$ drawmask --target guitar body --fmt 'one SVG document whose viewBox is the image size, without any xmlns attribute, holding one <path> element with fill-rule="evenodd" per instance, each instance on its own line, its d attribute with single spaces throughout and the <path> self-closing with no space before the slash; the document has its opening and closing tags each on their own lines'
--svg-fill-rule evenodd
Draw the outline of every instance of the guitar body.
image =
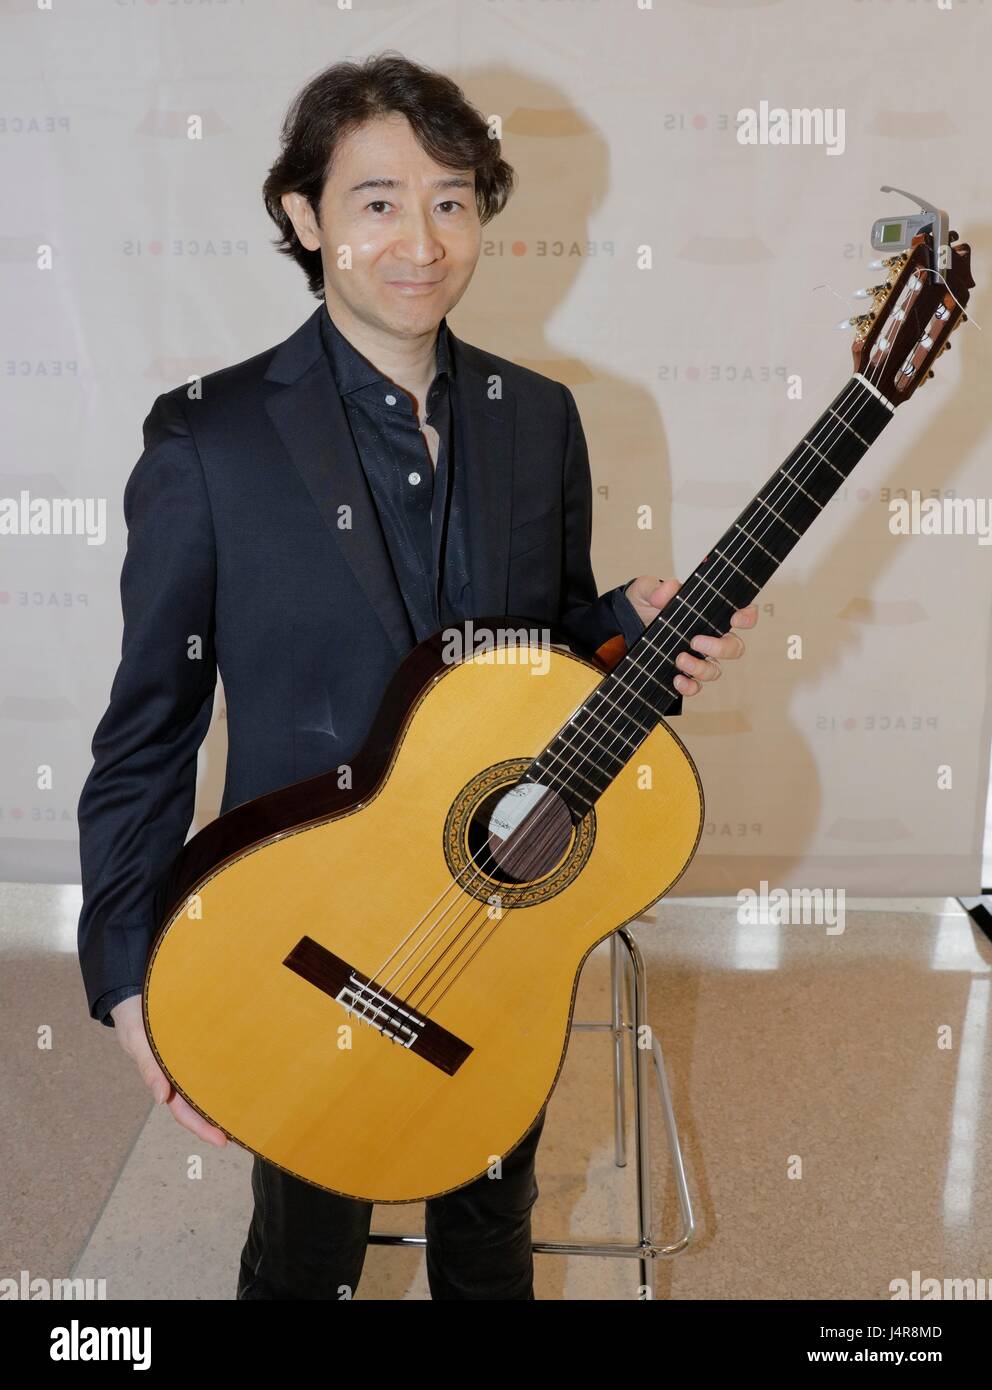
<svg viewBox="0 0 992 1390">
<path fill-rule="evenodd" d="M 172 878 L 172 907 L 153 948 L 145 984 L 145 1020 L 154 1050 L 179 1093 L 237 1142 L 308 1181 L 350 1197 L 385 1203 L 422 1200 L 472 1182 L 524 1138 L 553 1090 L 566 1050 L 579 971 L 590 950 L 620 925 L 641 914 L 674 884 L 694 855 L 702 827 L 703 796 L 695 766 L 679 739 L 661 722 L 593 808 L 566 831 L 568 843 L 551 868 L 527 883 L 479 874 L 468 858 L 473 812 L 497 799 L 602 679 L 602 671 L 584 659 L 548 646 L 518 647 L 514 661 L 477 653 L 444 662 L 435 637 L 414 650 L 392 680 L 351 790 L 341 792 L 336 771 L 237 807 L 191 840 Z M 384 1026 L 365 1021 L 369 997 L 355 992 L 372 980 L 389 991 Z"/>
</svg>

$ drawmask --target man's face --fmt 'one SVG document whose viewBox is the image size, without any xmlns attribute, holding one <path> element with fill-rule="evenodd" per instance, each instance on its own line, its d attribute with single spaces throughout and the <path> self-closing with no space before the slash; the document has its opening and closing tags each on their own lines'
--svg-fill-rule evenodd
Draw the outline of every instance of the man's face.
<svg viewBox="0 0 992 1390">
<path fill-rule="evenodd" d="M 474 171 L 455 171 L 436 164 L 420 147 L 406 118 L 394 112 L 354 131 L 339 144 L 321 199 L 319 228 L 305 200 L 298 194 L 285 195 L 282 201 L 305 247 L 322 251 L 326 295 L 331 311 L 340 302 L 364 324 L 400 337 L 416 337 L 432 331 L 465 293 L 481 249 L 481 228 L 475 198 Z M 339 266 L 342 246 L 350 247 L 351 269 Z"/>
</svg>

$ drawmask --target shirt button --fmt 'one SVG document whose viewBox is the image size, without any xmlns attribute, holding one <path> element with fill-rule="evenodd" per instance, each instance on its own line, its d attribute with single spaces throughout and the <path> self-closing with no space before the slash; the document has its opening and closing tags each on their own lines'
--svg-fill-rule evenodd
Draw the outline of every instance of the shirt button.
<svg viewBox="0 0 992 1390">
<path fill-rule="evenodd" d="M 421 475 L 417 472 L 411 472 L 408 476 L 408 480 L 410 484 L 415 485 L 421 481 Z"/>
<path fill-rule="evenodd" d="M 385 402 L 391 406 L 396 404 L 396 400 L 397 398 L 393 395 L 390 394 L 385 396 Z"/>
</svg>

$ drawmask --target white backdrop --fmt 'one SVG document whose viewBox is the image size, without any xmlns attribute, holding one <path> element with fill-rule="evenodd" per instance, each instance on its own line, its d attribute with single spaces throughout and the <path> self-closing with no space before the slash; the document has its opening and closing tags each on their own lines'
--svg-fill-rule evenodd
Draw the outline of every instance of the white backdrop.
<svg viewBox="0 0 992 1390">
<path fill-rule="evenodd" d="M 3 455 L 0 497 L 106 499 L 106 536 L 1 536 L 0 877 L 13 880 L 78 881 L 74 810 L 119 653 L 123 486 L 141 448 L 141 422 L 159 391 L 262 350 L 288 335 L 315 307 L 299 269 L 274 252 L 260 193 L 285 106 L 307 78 L 334 61 L 392 48 L 451 73 L 485 115 L 499 114 L 518 186 L 504 214 L 490 225 L 474 283 L 449 320 L 459 336 L 571 385 L 588 438 L 597 493 L 594 558 L 601 591 L 636 573 L 686 576 L 849 376 L 849 337 L 832 326 L 860 306 L 848 293 L 875 280 L 867 238 L 873 217 L 907 208 L 878 185 L 903 186 L 945 207 L 975 258 L 974 316 L 986 331 L 962 327 L 933 382 L 904 408 L 765 593 L 747 656 L 687 706 L 676 727 L 697 760 L 707 793 L 707 829 L 679 892 L 725 893 L 751 884 L 843 887 L 852 894 L 977 893 L 989 759 L 990 548 L 973 536 L 892 536 L 888 498 L 913 488 L 936 496 L 989 497 L 988 352 L 983 296 L 990 259 L 986 98 L 991 6 L 972 0 L 696 0 L 462 0 L 458 3 L 194 0 L 0 0 L 3 188 Z M 845 111 L 845 147 L 740 145 L 736 113 L 761 103 Z M 222 694 L 202 753 L 197 825 L 216 814 L 224 777 L 224 714 Z M 803 399 L 786 399 L 787 374 L 801 376 Z M 802 636 L 803 660 L 789 660 L 787 641 Z M 642 505 L 652 507 L 653 530 L 636 527 Z M 939 789 L 938 768 L 951 768 L 952 786 Z"/>
</svg>

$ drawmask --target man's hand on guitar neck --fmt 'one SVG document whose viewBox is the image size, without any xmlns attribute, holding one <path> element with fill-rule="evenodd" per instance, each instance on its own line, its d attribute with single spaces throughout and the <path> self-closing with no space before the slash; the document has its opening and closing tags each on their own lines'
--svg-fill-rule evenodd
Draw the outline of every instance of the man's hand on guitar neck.
<svg viewBox="0 0 992 1390">
<path fill-rule="evenodd" d="M 135 1062 L 142 1079 L 160 1104 L 165 1102 L 177 1121 L 199 1138 L 220 1148 L 227 1144 L 227 1137 L 223 1131 L 210 1124 L 175 1091 L 168 1078 L 159 1066 L 148 1041 L 143 1022 L 141 995 L 133 995 L 114 1006 L 111 1013 L 121 1047 Z"/>
<path fill-rule="evenodd" d="M 689 644 L 701 654 L 697 658 L 684 651 L 675 659 L 681 673 L 675 677 L 675 685 L 681 694 L 689 696 L 697 694 L 701 688 L 701 683 L 716 680 L 721 674 L 719 660 L 736 660 L 744 653 L 745 643 L 735 631 L 721 637 L 705 634 L 693 635 Z M 681 586 L 681 581 L 674 579 L 659 580 L 653 577 L 641 576 L 632 581 L 624 591 L 646 627 L 671 599 Z M 732 614 L 731 623 L 732 628 L 753 629 L 758 619 L 758 607 L 753 604 Z"/>
</svg>

